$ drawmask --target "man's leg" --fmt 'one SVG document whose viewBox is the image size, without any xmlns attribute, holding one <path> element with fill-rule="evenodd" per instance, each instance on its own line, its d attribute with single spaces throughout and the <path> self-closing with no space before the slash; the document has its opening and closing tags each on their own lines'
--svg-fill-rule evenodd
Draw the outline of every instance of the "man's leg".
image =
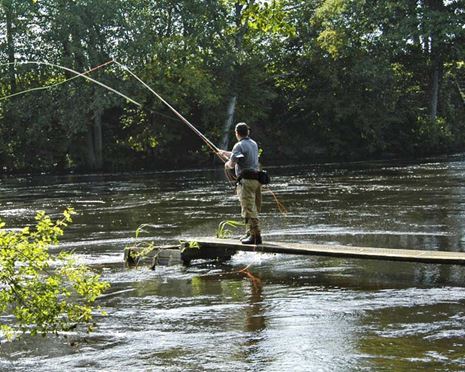
<svg viewBox="0 0 465 372">
<path fill-rule="evenodd" d="M 243 215 L 248 221 L 250 232 L 250 236 L 247 238 L 240 241 L 244 244 L 261 244 L 262 240 L 258 217 L 258 208 L 260 207 L 261 195 L 259 192 L 261 186 L 257 180 L 244 180 L 241 189 L 240 198 Z"/>
<path fill-rule="evenodd" d="M 240 238 L 240 242 L 241 241 L 248 238 L 251 234 L 250 229 L 249 218 L 246 218 L 244 219 L 245 223 L 245 235 L 244 235 Z"/>
</svg>

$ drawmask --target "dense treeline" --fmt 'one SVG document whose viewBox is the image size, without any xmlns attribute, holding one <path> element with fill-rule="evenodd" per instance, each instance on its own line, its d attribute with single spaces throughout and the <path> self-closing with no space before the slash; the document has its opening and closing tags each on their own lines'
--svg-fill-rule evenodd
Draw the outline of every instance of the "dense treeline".
<svg viewBox="0 0 465 372">
<path fill-rule="evenodd" d="M 227 147 L 233 122 L 248 121 L 264 149 L 266 162 L 312 161 L 319 159 L 361 159 L 415 156 L 461 151 L 465 148 L 465 115 L 464 102 L 465 80 L 465 2 L 461 0 L 369 0 L 215 0 L 0 0 L 0 98 L 36 88 L 55 85 L 49 89 L 35 90 L 0 100 L 0 163 L 4 171 L 87 169 L 132 169 L 197 165 L 211 161 L 212 157 L 199 139 L 153 95 L 117 64 L 109 64 L 94 71 L 88 75 L 142 103 L 139 107 L 104 88 L 82 78 L 71 79 L 74 73 L 47 65 L 23 63 L 27 61 L 41 61 L 60 65 L 82 72 L 113 59 L 127 66 L 158 92 L 215 143 Z"/>
</svg>

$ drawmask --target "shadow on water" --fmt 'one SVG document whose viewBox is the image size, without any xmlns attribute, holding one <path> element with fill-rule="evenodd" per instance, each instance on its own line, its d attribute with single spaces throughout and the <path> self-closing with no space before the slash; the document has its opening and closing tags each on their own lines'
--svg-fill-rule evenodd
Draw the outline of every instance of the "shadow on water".
<svg viewBox="0 0 465 372">
<path fill-rule="evenodd" d="M 69 333 L 66 338 L 30 338 L 0 346 L 0 369 L 45 371 L 121 369 L 138 370 L 234 370 L 299 371 L 396 370 L 418 369 L 465 370 L 463 351 L 463 329 L 465 296 L 464 267 L 365 260 L 240 253 L 223 265 L 204 263 L 187 268 L 179 266 L 127 269 L 122 262 L 122 248 L 134 241 L 134 232 L 140 224 L 151 224 L 142 238 L 160 244 L 215 234 L 219 221 L 237 218 L 239 204 L 218 170 L 181 172 L 28 177 L 2 179 L 0 186 L 0 216 L 13 229 L 30 223 L 36 210 L 43 209 L 55 216 L 69 204 L 80 213 L 57 249 L 73 250 L 80 261 L 92 265 L 113 286 L 98 302 L 110 315 L 99 318 L 97 330 L 93 334 Z M 262 219 L 265 240 L 328 243 L 394 248 L 464 251 L 465 189 L 465 163 L 460 156 L 450 159 L 398 164 L 382 163 L 337 164 L 271 168 L 273 187 L 290 212 L 285 218 L 278 213 L 270 196 L 265 195 Z"/>
</svg>

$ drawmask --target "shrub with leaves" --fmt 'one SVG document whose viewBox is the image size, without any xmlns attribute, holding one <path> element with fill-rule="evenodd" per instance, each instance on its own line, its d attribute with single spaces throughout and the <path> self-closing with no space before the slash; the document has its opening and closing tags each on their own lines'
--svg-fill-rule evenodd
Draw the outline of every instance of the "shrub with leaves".
<svg viewBox="0 0 465 372">
<path fill-rule="evenodd" d="M 100 276 L 90 271 L 88 267 L 75 263 L 71 254 L 63 253 L 52 255 L 49 251 L 50 246 L 58 244 L 59 237 L 63 235 L 63 229 L 71 223 L 74 210 L 70 208 L 64 211 L 62 218 L 54 221 L 43 212 L 37 212 L 35 228 L 26 227 L 19 231 L 5 229 L 5 223 L 0 222 L 0 313 L 1 319 L 0 330 L 3 337 L 10 340 L 16 335 L 27 332 L 33 335 L 38 334 L 44 335 L 69 330 L 79 325 L 85 325 L 88 331 L 92 331 L 94 303 L 97 297 L 110 286 L 107 282 L 101 281 Z"/>
</svg>

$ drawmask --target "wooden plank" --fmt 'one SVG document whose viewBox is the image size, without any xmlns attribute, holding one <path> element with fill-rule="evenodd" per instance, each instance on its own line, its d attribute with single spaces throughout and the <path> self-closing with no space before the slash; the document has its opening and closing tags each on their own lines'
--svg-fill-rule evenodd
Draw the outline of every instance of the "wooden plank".
<svg viewBox="0 0 465 372">
<path fill-rule="evenodd" d="M 182 256 L 188 261 L 198 258 L 204 258 L 216 256 L 229 256 L 237 251 L 248 251 L 268 253 L 327 256 L 347 258 L 371 259 L 399 261 L 429 263 L 452 264 L 465 265 L 465 252 L 456 252 L 424 250 L 396 249 L 365 247 L 303 243 L 287 243 L 269 242 L 259 245 L 243 245 L 239 241 L 229 239 L 203 238 L 189 239 L 198 243 L 199 247 L 194 249 L 188 248 L 183 251 Z M 202 256 L 197 257 L 197 253 Z"/>
</svg>

